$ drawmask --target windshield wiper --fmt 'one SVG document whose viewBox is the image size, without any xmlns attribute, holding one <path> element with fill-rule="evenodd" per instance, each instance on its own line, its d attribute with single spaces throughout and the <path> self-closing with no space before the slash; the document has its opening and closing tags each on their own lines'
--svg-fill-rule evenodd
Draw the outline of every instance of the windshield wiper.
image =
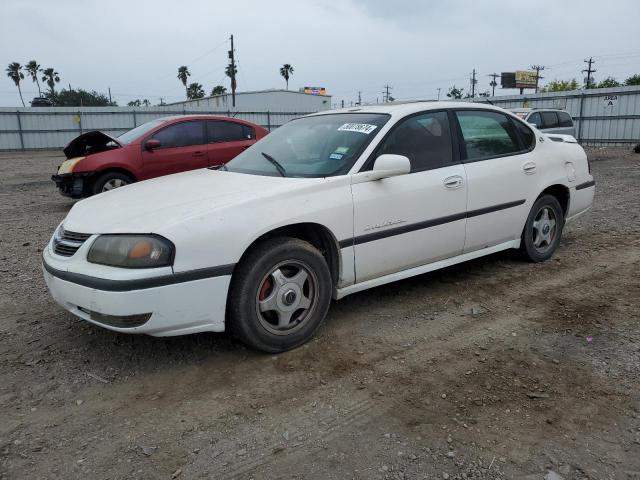
<svg viewBox="0 0 640 480">
<path fill-rule="evenodd" d="M 286 177 L 287 175 L 286 171 L 282 165 L 270 155 L 264 152 L 261 152 L 261 155 L 265 158 L 272 164 L 274 165 L 278 172 L 282 177 Z"/>
</svg>

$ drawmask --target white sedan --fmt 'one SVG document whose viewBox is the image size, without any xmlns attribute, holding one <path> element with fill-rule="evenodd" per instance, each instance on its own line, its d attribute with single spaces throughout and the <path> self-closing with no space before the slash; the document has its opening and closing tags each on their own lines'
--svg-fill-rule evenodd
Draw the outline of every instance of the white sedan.
<svg viewBox="0 0 640 480">
<path fill-rule="evenodd" d="M 324 320 L 331 301 L 356 292 L 507 249 L 520 249 L 527 259 L 538 263 L 551 257 L 558 246 L 564 225 L 591 207 L 595 185 L 584 150 L 568 135 L 545 135 L 503 109 L 477 104 L 435 102 L 386 105 L 327 111 L 293 120 L 261 140 L 222 168 L 198 170 L 129 185 L 76 203 L 43 252 L 44 277 L 54 299 L 70 312 L 90 322 L 115 331 L 163 336 L 229 330 L 250 346 L 269 352 L 287 351 L 308 341 Z"/>
</svg>

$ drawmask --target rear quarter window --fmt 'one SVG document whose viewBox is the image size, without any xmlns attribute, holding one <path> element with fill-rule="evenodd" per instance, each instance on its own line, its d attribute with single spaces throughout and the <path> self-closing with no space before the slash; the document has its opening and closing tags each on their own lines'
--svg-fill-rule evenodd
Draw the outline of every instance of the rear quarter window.
<svg viewBox="0 0 640 480">
<path fill-rule="evenodd" d="M 516 120 L 512 120 L 521 139 L 523 147 L 528 150 L 534 149 L 535 144 L 535 135 L 533 131 L 526 125 L 522 122 Z"/>
<path fill-rule="evenodd" d="M 566 112 L 558 112 L 559 126 L 562 127 L 573 127 L 573 122 L 571 116 Z"/>
<path fill-rule="evenodd" d="M 541 112 L 543 127 L 541 127 L 545 129 L 554 128 L 558 128 L 558 117 L 556 113 L 557 112 L 549 111 L 547 112 Z"/>
</svg>

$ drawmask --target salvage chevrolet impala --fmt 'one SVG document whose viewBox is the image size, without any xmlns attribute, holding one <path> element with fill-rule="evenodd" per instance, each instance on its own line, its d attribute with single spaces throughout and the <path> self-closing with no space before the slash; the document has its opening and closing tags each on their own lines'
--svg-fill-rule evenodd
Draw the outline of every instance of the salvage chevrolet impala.
<svg viewBox="0 0 640 480">
<path fill-rule="evenodd" d="M 251 347 L 271 352 L 287 351 L 309 340 L 325 318 L 332 299 L 510 248 L 519 249 L 529 261 L 541 262 L 551 257 L 559 244 L 564 225 L 589 209 L 593 200 L 595 183 L 584 151 L 571 136 L 543 134 L 510 113 L 495 107 L 474 104 L 437 102 L 384 105 L 323 112 L 294 120 L 273 132 L 222 167 L 192 171 L 134 184 L 76 203 L 43 252 L 43 272 L 52 297 L 66 309 L 85 320 L 115 331 L 163 336 L 229 330 Z"/>
</svg>

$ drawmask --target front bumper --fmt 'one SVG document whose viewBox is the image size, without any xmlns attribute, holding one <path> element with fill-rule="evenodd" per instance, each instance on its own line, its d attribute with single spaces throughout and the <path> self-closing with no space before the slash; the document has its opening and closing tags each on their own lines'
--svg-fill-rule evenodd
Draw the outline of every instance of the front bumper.
<svg viewBox="0 0 640 480">
<path fill-rule="evenodd" d="M 218 332 L 224 331 L 226 302 L 231 275 L 220 275 L 158 286 L 152 286 L 158 283 L 151 278 L 147 287 L 127 290 L 128 280 L 98 279 L 84 275 L 78 277 L 86 279 L 91 278 L 99 285 L 104 283 L 106 290 L 83 285 L 69 281 L 69 277 L 74 275 L 63 268 L 47 247 L 43 255 L 43 273 L 48 288 L 55 301 L 74 315 L 95 324 L 111 330 L 126 333 L 143 333 L 155 336 L 173 336 L 207 331 Z M 140 285 L 139 278 L 135 281 Z"/>
<path fill-rule="evenodd" d="M 59 174 L 52 175 L 51 180 L 54 181 L 61 194 L 73 198 L 81 198 L 84 194 L 85 190 L 88 185 L 88 177 L 92 174 L 89 172 L 85 173 L 73 173 L 57 175 Z"/>
</svg>

